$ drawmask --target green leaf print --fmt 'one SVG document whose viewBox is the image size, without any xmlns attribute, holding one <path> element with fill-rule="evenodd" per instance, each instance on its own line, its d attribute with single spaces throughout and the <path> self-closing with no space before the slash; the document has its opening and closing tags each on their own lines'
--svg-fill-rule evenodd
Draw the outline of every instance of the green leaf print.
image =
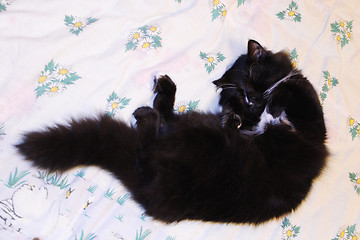
<svg viewBox="0 0 360 240">
<path fill-rule="evenodd" d="M 331 32 L 335 33 L 340 32 L 340 25 L 336 22 L 330 24 L 331 28 Z"/>
<path fill-rule="evenodd" d="M 226 59 L 226 57 L 221 53 L 220 52 L 214 55 L 210 54 L 200 51 L 200 57 L 204 62 L 205 67 L 206 71 L 210 74 L 215 68 L 215 66 Z"/>
<path fill-rule="evenodd" d="M 134 239 L 139 240 L 143 240 L 151 234 L 151 231 L 148 229 L 143 232 L 142 233 L 142 228 L 141 226 L 139 233 L 137 230 L 136 233 L 136 238 Z"/>
<path fill-rule="evenodd" d="M 6 7 L 4 5 L 0 3 L 0 12 L 5 11 L 6 11 Z"/>
<path fill-rule="evenodd" d="M 135 50 L 138 44 L 137 42 L 129 42 L 127 43 L 126 44 L 126 51 L 133 50 Z"/>
<path fill-rule="evenodd" d="M 280 12 L 275 15 L 281 20 L 283 20 L 285 17 L 285 12 L 283 11 L 284 12 Z"/>
<path fill-rule="evenodd" d="M 328 93 L 333 87 L 337 86 L 339 82 L 337 78 L 333 77 L 331 77 L 330 73 L 327 71 L 323 71 L 324 84 L 323 84 L 322 88 L 322 92 L 320 93 L 320 97 L 322 101 L 322 103 L 324 102 L 326 98 Z"/>
<path fill-rule="evenodd" d="M 292 225 L 288 218 L 284 217 L 286 218 L 284 219 L 281 226 L 283 230 L 282 233 L 282 240 L 288 240 L 293 239 L 297 237 L 300 231 L 301 226 Z"/>
<path fill-rule="evenodd" d="M 68 184 L 67 176 L 63 178 L 62 175 L 62 174 L 55 173 L 51 173 L 45 170 L 43 171 L 38 171 L 38 178 L 42 180 L 47 184 L 49 184 L 61 188 L 59 189 L 63 189 L 66 188 L 70 186 L 70 184 Z"/>
<path fill-rule="evenodd" d="M 352 138 L 353 141 L 359 134 L 359 125 L 355 125 L 354 127 L 350 128 L 350 131 Z"/>
<path fill-rule="evenodd" d="M 286 10 L 278 12 L 276 15 L 280 20 L 284 20 L 285 19 L 290 20 L 294 22 L 301 22 L 301 15 L 298 11 L 298 6 L 296 2 L 292 1 L 289 5 L 289 6 Z"/>
<path fill-rule="evenodd" d="M 245 1 L 247 0 L 238 0 L 238 7 L 241 5 L 245 4 Z"/>
<path fill-rule="evenodd" d="M 0 1 L 0 12 L 6 11 L 6 5 L 11 5 L 12 1 L 13 0 L 4 0 Z"/>
<path fill-rule="evenodd" d="M 124 108 L 128 105 L 131 100 L 125 97 L 121 98 L 113 91 L 110 95 L 107 100 L 106 113 L 108 115 L 112 117 L 114 117 L 118 111 Z"/>
<path fill-rule="evenodd" d="M 46 65 L 45 66 L 45 72 L 51 71 L 49 72 L 51 72 L 55 70 L 55 65 L 53 60 L 52 60 Z"/>
<path fill-rule="evenodd" d="M 162 47 L 162 42 L 161 44 L 162 39 L 160 36 L 160 29 L 155 25 L 145 25 L 131 32 L 128 38 L 128 42 L 125 45 L 126 48 L 125 51 L 126 52 L 131 50 L 134 51 L 137 49 L 142 49 L 140 50 L 146 51 L 153 50 Z"/>
<path fill-rule="evenodd" d="M 217 57 L 218 62 L 221 62 L 227 58 L 221 53 L 219 53 L 218 52 Z"/>
<path fill-rule="evenodd" d="M 70 76 L 61 81 L 62 83 L 66 85 L 70 85 L 74 84 L 76 80 L 80 79 L 80 77 L 75 73 L 71 73 L 68 75 Z"/>
<path fill-rule="evenodd" d="M 90 24 L 95 22 L 99 20 L 98 19 L 90 17 L 88 18 L 87 19 L 87 24 Z"/>
<path fill-rule="evenodd" d="M 331 239 L 334 240 L 350 240 L 359 239 L 360 235 L 359 234 L 356 230 L 356 224 L 352 225 L 346 226 L 344 226 L 340 228 L 335 238 Z"/>
<path fill-rule="evenodd" d="M 210 21 L 213 21 L 218 18 L 224 18 L 226 16 L 227 12 L 224 4 L 219 0 L 215 0 L 213 1 L 212 2 L 212 8 L 211 12 L 212 20 Z"/>
<path fill-rule="evenodd" d="M 6 135 L 4 128 L 5 128 L 4 125 L 4 123 L 1 123 L 0 126 L 0 137 L 2 135 Z"/>
<path fill-rule="evenodd" d="M 359 196 L 360 194 L 360 173 L 353 173 L 351 172 L 349 173 L 349 177 L 350 181 L 354 184 L 354 189 Z"/>
<path fill-rule="evenodd" d="M 121 222 L 123 222 L 123 220 L 124 214 L 120 215 L 120 214 L 117 216 L 114 217 Z"/>
<path fill-rule="evenodd" d="M 190 101 L 189 104 L 189 111 L 194 111 L 197 107 L 200 101 L 200 100 L 196 101 Z"/>
<path fill-rule="evenodd" d="M 122 205 L 130 198 L 130 194 L 128 193 L 127 193 L 123 195 L 118 198 L 117 201 L 118 204 Z"/>
<path fill-rule="evenodd" d="M 75 240 L 92 240 L 97 237 L 96 236 L 94 233 L 91 233 L 85 236 L 84 232 L 82 229 L 80 237 L 78 239 L 76 235 L 75 237 Z"/>
<path fill-rule="evenodd" d="M 24 177 L 28 175 L 30 172 L 26 170 L 22 171 L 19 173 L 18 174 L 18 169 L 16 168 L 14 173 L 10 173 L 10 175 L 8 179 L 8 181 L 5 185 L 9 188 L 14 188 L 26 182 L 25 180 L 21 181 Z"/>
<path fill-rule="evenodd" d="M 38 75 L 37 82 L 35 88 L 36 96 L 37 98 L 45 94 L 51 96 L 61 93 L 66 90 L 67 86 L 72 85 L 81 77 L 77 75 L 77 73 L 72 70 L 70 66 L 65 66 L 57 64 L 52 60 L 46 65 L 45 64 L 44 70 Z"/>
<path fill-rule="evenodd" d="M 89 192 L 93 194 L 94 194 L 94 193 L 96 190 L 98 186 L 96 185 L 92 186 L 91 185 L 88 189 Z"/>
<path fill-rule="evenodd" d="M 341 48 L 342 48 L 349 43 L 352 38 L 353 22 L 353 20 L 349 21 L 345 21 L 339 20 L 341 21 L 336 21 L 330 24 L 331 30 L 330 30 L 334 39 L 340 44 Z"/>
<path fill-rule="evenodd" d="M 98 21 L 98 19 L 90 17 L 86 18 L 83 18 L 75 16 L 69 16 L 65 15 L 65 20 L 64 18 L 65 25 L 69 27 L 70 29 L 69 31 L 74 34 L 78 36 L 80 32 L 82 32 L 85 27 L 97 21 Z"/>
<path fill-rule="evenodd" d="M 108 190 L 107 188 L 107 191 L 104 196 L 105 197 L 109 199 L 110 200 L 112 200 L 113 195 L 116 193 L 115 189 L 111 189 L 110 191 L 110 187 Z"/>
</svg>

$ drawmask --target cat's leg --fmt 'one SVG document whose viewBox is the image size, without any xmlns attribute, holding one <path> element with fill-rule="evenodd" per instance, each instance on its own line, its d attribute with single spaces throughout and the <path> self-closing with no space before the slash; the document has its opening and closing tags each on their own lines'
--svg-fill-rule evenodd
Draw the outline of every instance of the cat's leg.
<svg viewBox="0 0 360 240">
<path fill-rule="evenodd" d="M 136 121 L 137 130 L 139 138 L 139 142 L 140 148 L 142 148 L 146 147 L 152 143 L 156 138 L 159 131 L 160 123 L 160 119 L 158 111 L 152 108 L 148 107 L 141 107 L 137 109 L 136 109 L 134 113 L 133 114 L 137 122 Z"/>
<path fill-rule="evenodd" d="M 175 116 L 173 109 L 175 100 L 176 86 L 169 76 L 165 75 L 164 75 L 154 79 L 154 92 L 156 95 L 153 104 L 154 109 L 156 109 L 160 114 L 161 123 L 165 123 L 165 122 L 173 120 Z"/>
<path fill-rule="evenodd" d="M 136 168 L 140 175 L 140 180 L 142 184 L 149 182 L 152 177 L 152 172 L 150 166 L 149 168 L 148 160 L 151 153 L 151 150 L 159 131 L 160 123 L 160 117 L 158 111 L 153 109 L 149 107 L 139 107 L 133 114 L 137 121 L 136 125 L 138 134 L 138 147 L 136 163 Z"/>
</svg>

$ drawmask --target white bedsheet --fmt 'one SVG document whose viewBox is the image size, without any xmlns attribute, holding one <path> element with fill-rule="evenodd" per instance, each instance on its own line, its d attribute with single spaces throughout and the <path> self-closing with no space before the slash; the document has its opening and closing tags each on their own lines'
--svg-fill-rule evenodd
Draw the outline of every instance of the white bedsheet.
<svg viewBox="0 0 360 240">
<path fill-rule="evenodd" d="M 186 239 L 360 239 L 360 61 L 360 0 L 296 0 L 292 1 L 268 0 L 198 0 L 129 1 L 119 0 L 96 1 L 64 0 L 0 0 L 0 239 L 147 239 L 179 240 Z M 219 78 L 240 54 L 245 53 L 248 39 L 254 39 L 275 52 L 284 49 L 289 52 L 294 64 L 308 77 L 318 91 L 323 104 L 328 132 L 329 161 L 324 173 L 315 183 L 307 199 L 294 213 L 258 226 L 207 223 L 186 221 L 176 224 L 166 225 L 147 217 L 122 185 L 108 173 L 93 167 L 74 169 L 63 174 L 52 174 L 33 167 L 16 153 L 13 144 L 17 143 L 24 132 L 67 121 L 71 117 L 90 116 L 106 112 L 114 117 L 130 123 L 134 121 L 131 114 L 137 107 L 151 104 L 153 79 L 156 74 L 167 73 L 178 86 L 175 111 L 218 111 L 218 93 L 211 82 Z"/>
</svg>

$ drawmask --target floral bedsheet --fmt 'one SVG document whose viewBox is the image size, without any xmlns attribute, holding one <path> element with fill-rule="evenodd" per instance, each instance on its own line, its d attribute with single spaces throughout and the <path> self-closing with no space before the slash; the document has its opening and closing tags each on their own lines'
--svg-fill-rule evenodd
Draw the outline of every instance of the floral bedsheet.
<svg viewBox="0 0 360 240">
<path fill-rule="evenodd" d="M 63 0 L 0 0 L 0 239 L 158 239 L 168 240 L 179 239 L 326 239 L 360 239 L 360 10 L 360 0 L 337 1 L 333 0 L 197 0 L 130 1 L 118 0 L 97 1 Z M 308 198 L 294 213 L 258 226 L 207 223 L 187 221 L 168 225 L 152 220 L 133 200 L 124 187 L 108 173 L 95 167 L 77 168 L 62 174 L 48 172 L 35 168 L 21 158 L 12 146 L 19 141 L 22 133 L 55 123 L 63 123 L 72 117 L 93 116 L 101 112 L 133 124 L 132 112 L 138 107 L 151 104 L 153 79 L 156 74 L 166 73 L 176 82 L 178 89 L 174 111 L 181 113 L 188 111 L 218 111 L 218 93 L 211 82 L 220 77 L 239 55 L 245 53 L 248 39 L 254 39 L 275 52 L 283 49 L 289 53 L 294 65 L 302 70 L 316 88 L 323 106 L 328 130 L 329 163 L 322 176 L 317 179 Z"/>
</svg>

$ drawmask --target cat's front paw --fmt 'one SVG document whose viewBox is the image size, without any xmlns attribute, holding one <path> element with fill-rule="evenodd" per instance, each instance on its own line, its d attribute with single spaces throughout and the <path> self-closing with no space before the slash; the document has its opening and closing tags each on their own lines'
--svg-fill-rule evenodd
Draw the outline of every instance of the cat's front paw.
<svg viewBox="0 0 360 240">
<path fill-rule="evenodd" d="M 233 113 L 234 114 L 228 114 L 223 117 L 223 125 L 230 128 L 235 129 L 240 129 L 242 125 L 242 121 L 241 117 L 237 114 Z"/>
<path fill-rule="evenodd" d="M 168 75 L 163 75 L 159 77 L 154 79 L 154 93 L 160 93 L 171 94 L 175 94 L 176 90 L 176 86 L 175 84 Z"/>
</svg>

